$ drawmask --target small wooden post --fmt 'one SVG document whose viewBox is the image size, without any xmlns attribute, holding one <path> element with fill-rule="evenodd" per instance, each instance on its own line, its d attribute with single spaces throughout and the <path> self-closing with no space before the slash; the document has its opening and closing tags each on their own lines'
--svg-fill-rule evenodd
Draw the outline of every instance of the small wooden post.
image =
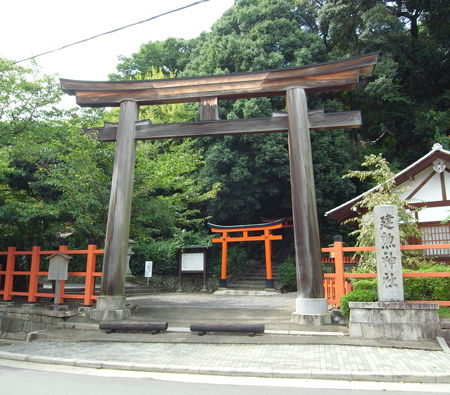
<svg viewBox="0 0 450 395">
<path fill-rule="evenodd" d="M 48 279 L 55 282 L 54 307 L 54 311 L 58 311 L 58 306 L 64 298 L 63 291 L 64 293 L 64 283 L 68 276 L 68 264 L 72 257 L 66 254 L 68 250 L 67 246 L 61 246 L 60 247 L 59 251 L 45 258 L 45 259 L 50 261 L 49 262 Z M 65 248 L 60 248 L 62 247 L 67 247 Z"/>
<path fill-rule="evenodd" d="M 15 257 L 16 247 L 11 245 L 8 249 L 7 259 L 6 266 L 4 293 L 4 295 L 3 299 L 6 301 L 10 301 L 12 298 L 11 291 L 12 293 L 13 283 L 13 273 L 15 269 Z"/>
<path fill-rule="evenodd" d="M 200 120 L 218 120 L 219 118 L 218 105 L 218 99 L 219 98 L 215 97 L 208 98 L 210 97 L 206 98 L 201 98 L 200 103 Z"/>
<path fill-rule="evenodd" d="M 40 255 L 40 251 L 41 249 L 39 245 L 33 245 L 32 249 L 31 262 L 29 281 L 28 298 L 28 302 L 37 302 L 38 279 L 39 275 Z"/>
<path fill-rule="evenodd" d="M 66 280 L 60 280 L 59 283 L 59 293 L 60 297 L 58 303 L 60 303 L 62 304 L 64 300 L 64 296 L 65 284 Z M 65 240 L 60 242 L 59 249 L 60 252 L 68 255 L 68 248 L 67 241 Z M 56 290 L 56 285 L 55 288 Z"/>
</svg>

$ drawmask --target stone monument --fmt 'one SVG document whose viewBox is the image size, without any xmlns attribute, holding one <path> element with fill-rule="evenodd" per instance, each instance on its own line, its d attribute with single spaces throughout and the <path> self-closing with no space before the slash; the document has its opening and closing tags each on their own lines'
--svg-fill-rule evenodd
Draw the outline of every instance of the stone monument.
<svg viewBox="0 0 450 395">
<path fill-rule="evenodd" d="M 356 337 L 405 340 L 415 340 L 435 338 L 440 335 L 440 325 L 437 311 L 440 306 L 436 303 L 404 303 L 402 268 L 397 207 L 392 205 L 382 205 L 374 208 L 375 242 L 377 269 L 377 278 L 378 302 L 349 302 L 350 312 L 349 335 Z"/>
</svg>

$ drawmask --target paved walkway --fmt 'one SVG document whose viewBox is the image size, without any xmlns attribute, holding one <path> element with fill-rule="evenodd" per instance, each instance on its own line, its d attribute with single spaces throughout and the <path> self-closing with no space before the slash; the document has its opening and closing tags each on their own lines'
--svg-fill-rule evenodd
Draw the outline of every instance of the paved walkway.
<svg viewBox="0 0 450 395">
<path fill-rule="evenodd" d="M 450 392 L 450 353 L 443 350 L 436 341 L 422 342 L 393 342 L 348 338 L 345 328 L 334 325 L 326 326 L 326 333 L 303 332 L 292 335 L 290 318 L 295 302 L 295 295 L 260 296 L 250 297 L 222 295 L 165 294 L 128 298 L 129 302 L 136 304 L 133 319 L 168 320 L 170 332 L 156 335 L 115 333 L 108 335 L 95 328 L 95 324 L 77 323 L 72 325 L 85 326 L 84 330 L 68 329 L 45 331 L 38 336 L 36 341 L 25 343 L 3 341 L 0 345 L 0 358 L 26 361 L 87 367 L 161 372 L 247 376 L 408 382 L 448 383 Z M 267 329 L 272 327 L 272 333 L 251 337 L 244 335 L 209 334 L 202 336 L 174 329 L 188 329 L 190 323 L 207 319 L 214 322 L 218 319 L 232 321 L 245 317 L 249 321 L 260 321 L 265 323 Z"/>
<path fill-rule="evenodd" d="M 159 372 L 271 377 L 356 380 L 407 382 L 450 383 L 450 354 L 436 351 L 341 345 L 301 345 L 247 344 L 138 343 L 70 342 L 31 342 L 33 343 L 0 344 L 0 358 L 34 362 L 102 368 Z"/>
</svg>

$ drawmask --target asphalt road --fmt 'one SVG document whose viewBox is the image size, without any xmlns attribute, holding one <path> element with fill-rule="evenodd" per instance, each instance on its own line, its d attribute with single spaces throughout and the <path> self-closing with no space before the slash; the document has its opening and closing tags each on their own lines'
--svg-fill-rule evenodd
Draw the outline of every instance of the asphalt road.
<svg viewBox="0 0 450 395">
<path fill-rule="evenodd" d="M 1 393 L 7 395 L 51 395 L 94 394 L 99 395 L 146 394 L 195 395 L 212 394 L 216 395 L 229 394 L 243 395 L 302 394 L 335 395 L 352 394 L 350 395 L 387 393 L 395 395 L 442 393 L 449 393 L 450 385 L 438 384 L 380 383 L 372 382 L 357 382 L 321 380 L 275 379 L 170 374 L 107 370 L 102 370 L 11 361 L 0 361 L 0 371 Z"/>
</svg>

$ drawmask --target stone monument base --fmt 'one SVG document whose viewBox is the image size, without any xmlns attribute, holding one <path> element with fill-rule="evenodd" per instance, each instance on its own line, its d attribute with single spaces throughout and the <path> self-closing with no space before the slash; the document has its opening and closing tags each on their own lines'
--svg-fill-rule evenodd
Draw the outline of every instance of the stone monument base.
<svg viewBox="0 0 450 395">
<path fill-rule="evenodd" d="M 431 339 L 441 335 L 440 323 L 437 311 L 440 306 L 436 303 L 427 303 L 385 302 L 349 302 L 350 311 L 349 332 L 349 336 L 376 339 L 412 340 Z"/>
<path fill-rule="evenodd" d="M 327 325 L 331 324 L 331 316 L 328 310 L 327 298 L 296 298 L 296 312 L 292 314 L 291 321 L 297 323 L 301 325 L 312 325 L 316 326 L 321 325 Z"/>
<path fill-rule="evenodd" d="M 126 308 L 126 300 L 125 296 L 104 296 L 99 296 L 96 303 L 96 307 L 88 312 L 88 315 L 90 319 L 98 321 L 111 321 L 122 320 L 127 318 L 131 315 L 130 310 Z"/>
</svg>

